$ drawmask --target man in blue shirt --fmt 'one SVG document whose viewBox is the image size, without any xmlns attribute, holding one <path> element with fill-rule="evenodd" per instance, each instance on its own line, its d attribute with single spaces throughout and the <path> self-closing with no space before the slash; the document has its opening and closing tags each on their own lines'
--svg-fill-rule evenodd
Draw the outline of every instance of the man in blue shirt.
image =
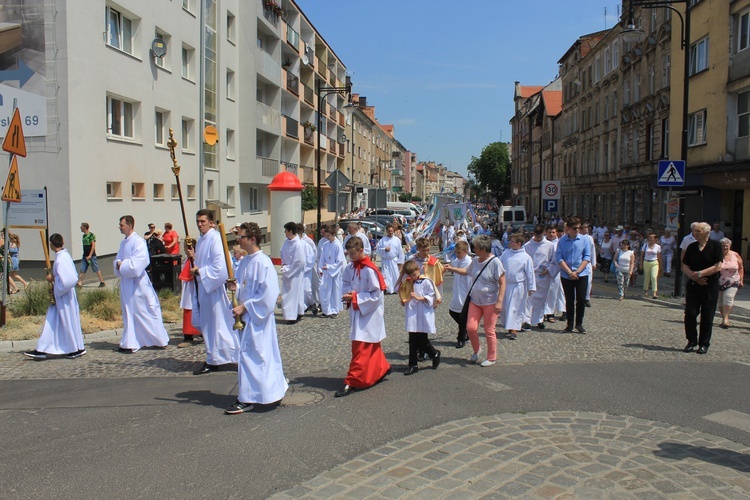
<svg viewBox="0 0 750 500">
<path fill-rule="evenodd" d="M 564 331 L 570 333 L 575 329 L 579 334 L 585 334 L 586 330 L 583 326 L 583 321 L 586 304 L 586 294 L 591 271 L 588 265 L 591 260 L 591 252 L 588 239 L 579 235 L 580 219 L 572 216 L 566 223 L 566 234 L 558 242 L 555 259 L 561 269 L 561 281 L 566 301 L 566 307 L 567 325 Z"/>
</svg>

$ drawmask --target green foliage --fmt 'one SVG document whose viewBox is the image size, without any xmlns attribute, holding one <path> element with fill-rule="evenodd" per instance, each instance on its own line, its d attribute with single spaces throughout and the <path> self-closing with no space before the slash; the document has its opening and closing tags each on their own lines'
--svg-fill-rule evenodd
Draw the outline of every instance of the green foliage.
<svg viewBox="0 0 750 500">
<path fill-rule="evenodd" d="M 399 196 L 399 201 L 402 202 L 407 203 L 405 202 L 410 202 L 414 199 L 413 198 L 411 193 L 401 193 Z"/>
<path fill-rule="evenodd" d="M 114 288 L 97 288 L 80 292 L 78 295 L 79 306 L 82 311 L 86 311 L 92 316 L 99 319 L 107 321 L 112 321 L 120 317 L 121 312 L 119 280 Z"/>
<path fill-rule="evenodd" d="M 9 303 L 8 308 L 12 315 L 16 317 L 23 316 L 36 316 L 45 314 L 50 304 L 50 297 L 49 286 L 47 282 L 33 281 Z"/>
<path fill-rule="evenodd" d="M 311 186 L 307 186 L 302 192 L 301 199 L 302 210 L 305 211 L 317 209 L 317 205 L 318 203 L 316 189 Z"/>
<path fill-rule="evenodd" d="M 484 147 L 479 158 L 473 156 L 468 169 L 469 173 L 473 174 L 477 181 L 477 183 L 482 190 L 488 190 L 495 194 L 500 201 L 510 196 L 510 161 L 507 143 L 495 142 Z"/>
<path fill-rule="evenodd" d="M 412 201 L 415 202 L 421 202 L 422 200 L 423 199 L 419 196 L 412 196 Z"/>
</svg>

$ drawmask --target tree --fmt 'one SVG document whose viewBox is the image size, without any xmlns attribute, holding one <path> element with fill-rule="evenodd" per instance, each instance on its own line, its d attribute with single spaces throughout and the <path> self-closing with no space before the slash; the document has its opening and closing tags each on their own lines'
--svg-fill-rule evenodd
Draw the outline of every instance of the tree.
<svg viewBox="0 0 750 500">
<path fill-rule="evenodd" d="M 301 200 L 302 210 L 305 211 L 317 209 L 317 196 L 316 189 L 311 186 L 306 186 L 302 192 L 301 196 Z"/>
<path fill-rule="evenodd" d="M 496 196 L 500 204 L 504 199 L 509 198 L 510 192 L 510 161 L 507 143 L 495 142 L 484 147 L 479 158 L 473 156 L 467 170 L 476 178 L 478 184 L 482 190 L 488 190 Z"/>
<path fill-rule="evenodd" d="M 401 193 L 399 196 L 399 201 L 402 202 L 408 202 L 412 201 L 412 194 L 410 193 Z"/>
</svg>

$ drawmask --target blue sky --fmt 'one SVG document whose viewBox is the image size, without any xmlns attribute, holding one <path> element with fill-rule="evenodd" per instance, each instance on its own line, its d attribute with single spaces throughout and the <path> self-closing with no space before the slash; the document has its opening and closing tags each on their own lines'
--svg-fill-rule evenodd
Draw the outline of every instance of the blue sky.
<svg viewBox="0 0 750 500">
<path fill-rule="evenodd" d="M 376 116 L 382 124 L 395 124 L 396 138 L 423 161 L 436 161 L 464 175 L 472 156 L 479 156 L 483 147 L 498 140 L 510 141 L 514 83 L 516 79 L 525 85 L 546 85 L 557 75 L 557 62 L 579 36 L 611 27 L 615 24 L 619 1 L 615 0 L 391 0 L 296 0 L 300 8 L 345 64 L 352 78 L 354 92 L 367 97 L 368 105 L 376 106 Z"/>
</svg>

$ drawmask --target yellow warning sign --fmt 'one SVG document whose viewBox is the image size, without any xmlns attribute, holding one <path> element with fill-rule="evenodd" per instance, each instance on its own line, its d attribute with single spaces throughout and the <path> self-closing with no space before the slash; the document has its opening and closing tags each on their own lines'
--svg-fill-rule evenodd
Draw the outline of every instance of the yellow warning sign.
<svg viewBox="0 0 750 500">
<path fill-rule="evenodd" d="M 10 169 L 1 198 L 2 201 L 11 202 L 21 202 L 21 193 L 20 180 L 18 170 L 17 157 L 13 155 L 11 162 Z"/>
<path fill-rule="evenodd" d="M 2 149 L 5 151 L 19 156 L 26 157 L 27 154 L 23 132 L 22 123 L 19 108 L 16 108 L 10 125 L 7 130 L 5 138 L 3 142 Z"/>
</svg>

